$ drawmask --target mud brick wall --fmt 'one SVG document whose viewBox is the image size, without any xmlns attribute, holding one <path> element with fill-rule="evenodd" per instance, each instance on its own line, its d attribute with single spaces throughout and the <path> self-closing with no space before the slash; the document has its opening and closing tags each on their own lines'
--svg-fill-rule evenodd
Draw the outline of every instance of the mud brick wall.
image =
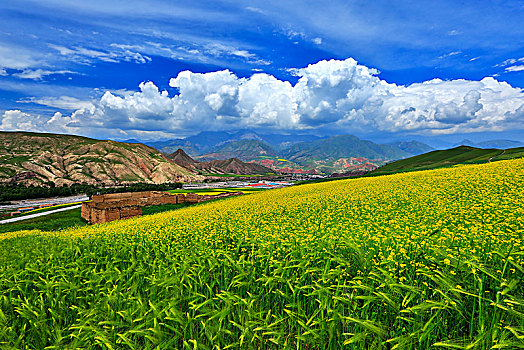
<svg viewBox="0 0 524 350">
<path fill-rule="evenodd" d="M 141 192 L 133 192 L 119 193 L 99 195 L 92 195 L 92 201 L 97 203 L 102 202 L 112 202 L 126 200 L 139 199 L 151 197 L 157 197 L 166 195 L 170 195 L 163 192 L 157 191 L 145 191 Z"/>
<path fill-rule="evenodd" d="M 81 213 L 81 217 L 86 220 L 86 221 L 91 222 L 91 208 L 88 202 L 84 202 L 83 204 L 82 202 Z"/>
<path fill-rule="evenodd" d="M 201 195 L 189 193 L 186 195 L 182 194 L 172 195 L 164 192 L 154 191 L 144 191 L 146 192 L 123 193 L 100 195 L 96 195 L 92 196 L 92 201 L 82 204 L 81 216 L 91 224 L 108 222 L 142 215 L 142 207 L 146 206 L 168 204 L 177 204 L 185 202 L 192 203 L 197 203 L 214 199 L 233 196 L 242 195 L 242 192 L 224 193 L 216 195 Z"/>
<path fill-rule="evenodd" d="M 132 206 L 112 207 L 103 207 L 101 208 L 96 206 L 91 203 L 83 203 L 82 206 L 81 216 L 88 222 L 93 224 L 98 223 L 103 223 L 112 221 L 117 220 L 129 218 L 142 215 L 142 208 L 137 205 Z"/>
<path fill-rule="evenodd" d="M 191 193 L 187 193 L 185 197 L 185 202 L 192 203 L 197 203 L 201 200 L 199 199 L 201 196 Z"/>
</svg>

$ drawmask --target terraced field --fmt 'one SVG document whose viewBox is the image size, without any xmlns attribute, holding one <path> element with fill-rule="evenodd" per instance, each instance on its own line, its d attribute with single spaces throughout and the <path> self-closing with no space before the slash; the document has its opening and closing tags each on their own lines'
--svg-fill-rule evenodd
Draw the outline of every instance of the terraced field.
<svg viewBox="0 0 524 350">
<path fill-rule="evenodd" d="M 514 349 L 524 347 L 524 160 L 510 160 L 484 164 L 313 184 L 257 193 L 134 219 L 52 233 L 34 231 L 0 234 L 0 343 L 0 347 L 26 348 L 235 349 Z"/>
</svg>

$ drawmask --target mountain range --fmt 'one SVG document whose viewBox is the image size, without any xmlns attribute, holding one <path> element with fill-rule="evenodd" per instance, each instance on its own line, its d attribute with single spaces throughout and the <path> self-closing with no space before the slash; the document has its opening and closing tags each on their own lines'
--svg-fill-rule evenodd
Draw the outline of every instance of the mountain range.
<svg viewBox="0 0 524 350">
<path fill-rule="evenodd" d="M 351 135 L 340 135 L 318 140 L 311 142 L 304 142 L 296 144 L 285 150 L 282 155 L 287 159 L 295 163 L 313 168 L 320 172 L 330 173 L 347 167 L 347 163 L 357 162 L 366 163 L 364 162 L 380 165 L 389 160 L 405 158 L 413 155 L 401 149 L 397 146 L 389 144 L 377 144 L 370 141 L 362 140 L 355 136 Z"/>
<path fill-rule="evenodd" d="M 262 134 L 249 131 L 224 132 L 207 131 L 186 138 L 169 140 L 144 142 L 146 144 L 160 150 L 165 153 L 171 153 L 180 148 L 184 149 L 190 156 L 196 156 L 211 152 L 216 149 L 230 142 L 246 140 L 255 140 L 260 141 L 276 150 L 282 150 L 296 143 L 313 141 L 321 137 L 313 135 L 302 135 Z M 127 140 L 123 142 L 135 141 L 137 140 Z"/>
<path fill-rule="evenodd" d="M 200 161 L 223 160 L 231 158 L 237 158 L 242 161 L 260 164 L 275 171 L 286 173 L 345 173 L 354 171 L 358 173 L 379 167 L 396 160 L 403 159 L 433 151 L 434 148 L 425 143 L 413 140 L 409 141 L 404 140 L 395 142 L 379 143 L 361 139 L 353 135 L 340 135 L 328 137 L 322 137 L 311 135 L 262 134 L 251 131 L 236 131 L 234 132 L 204 132 L 186 138 L 146 143 L 166 153 L 171 153 L 176 149 L 180 148 L 196 160 Z M 469 140 L 464 140 L 454 146 L 465 145 L 478 148 L 493 148 L 502 149 L 523 146 L 522 142 L 510 140 L 492 140 L 475 143 Z"/>
<path fill-rule="evenodd" d="M 375 168 L 393 160 L 401 159 L 433 150 L 429 145 L 416 141 L 406 141 L 383 144 L 378 144 L 371 141 L 363 140 L 353 135 L 343 135 L 327 137 L 320 137 L 312 135 L 296 135 L 260 134 L 250 131 L 229 132 L 205 132 L 183 139 L 166 140 L 146 143 L 167 154 L 171 153 L 178 148 L 182 149 L 195 160 L 204 162 L 237 158 L 244 162 L 256 163 L 276 171 L 286 173 L 330 173 L 338 171 L 345 172 L 354 169 L 370 169 Z"/>
<path fill-rule="evenodd" d="M 180 149 L 171 154 L 165 154 L 154 148 L 137 142 L 120 142 L 104 140 L 97 140 L 79 136 L 23 132 L 0 132 L 0 183 L 17 183 L 29 185 L 47 185 L 51 183 L 57 186 L 70 185 L 76 183 L 86 183 L 99 186 L 111 186 L 135 183 L 197 182 L 222 176 L 255 175 L 274 175 L 275 171 L 255 163 L 246 163 L 234 157 L 227 159 L 213 160 L 201 162 L 192 158 Z"/>
<path fill-rule="evenodd" d="M 264 175 L 275 173 L 318 173 L 361 174 L 380 167 L 384 171 L 385 164 L 434 151 L 432 147 L 417 141 L 405 141 L 379 144 L 350 135 L 341 135 L 321 138 L 309 135 L 258 134 L 253 132 L 208 132 L 182 139 L 159 141 L 145 145 L 132 140 L 125 142 L 98 140 L 77 136 L 22 132 L 0 132 L 0 183 L 46 184 L 51 182 L 57 185 L 68 185 L 81 182 L 103 186 L 109 186 L 137 182 L 155 183 L 203 181 L 206 177 Z M 509 140 L 494 140 L 481 145 L 513 146 L 520 143 Z M 485 154 L 494 154 L 501 151 L 495 149 Z M 181 145 L 172 151 L 168 152 L 176 145 Z"/>
</svg>

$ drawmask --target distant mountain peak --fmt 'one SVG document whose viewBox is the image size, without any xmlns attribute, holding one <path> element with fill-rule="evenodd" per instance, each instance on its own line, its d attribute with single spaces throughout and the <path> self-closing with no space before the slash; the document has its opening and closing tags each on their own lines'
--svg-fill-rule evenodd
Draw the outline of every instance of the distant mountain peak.
<svg viewBox="0 0 524 350">
<path fill-rule="evenodd" d="M 197 161 L 196 161 L 187 154 L 183 149 L 179 148 L 168 157 L 175 161 L 180 161 L 190 163 L 197 163 Z"/>
</svg>

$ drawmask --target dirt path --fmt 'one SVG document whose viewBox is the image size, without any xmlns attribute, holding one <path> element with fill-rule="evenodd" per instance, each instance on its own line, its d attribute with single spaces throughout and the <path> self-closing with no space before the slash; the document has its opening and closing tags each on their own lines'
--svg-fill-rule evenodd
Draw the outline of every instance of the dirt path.
<svg viewBox="0 0 524 350">
<path fill-rule="evenodd" d="M 24 220 L 38 217 L 59 212 L 75 209 L 81 207 L 81 204 L 77 205 L 74 205 L 69 207 L 61 208 L 56 209 L 39 213 L 31 214 L 20 217 L 15 218 L 7 219 L 0 221 L 0 224 L 3 224 L 15 222 Z"/>
<path fill-rule="evenodd" d="M 502 151 L 503 152 L 495 156 L 489 158 L 488 161 L 489 162 L 491 162 L 494 157 L 496 157 L 500 156 L 504 154 L 506 150 L 505 149 Z"/>
</svg>

